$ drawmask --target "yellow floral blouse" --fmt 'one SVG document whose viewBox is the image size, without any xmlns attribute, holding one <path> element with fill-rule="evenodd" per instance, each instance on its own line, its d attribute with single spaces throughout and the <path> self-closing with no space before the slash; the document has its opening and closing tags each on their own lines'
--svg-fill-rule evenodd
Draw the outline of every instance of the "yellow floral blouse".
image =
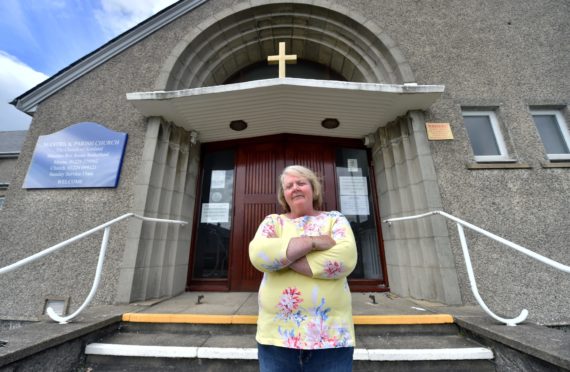
<svg viewBox="0 0 570 372">
<path fill-rule="evenodd" d="M 252 264 L 264 274 L 259 291 L 259 311 L 256 340 L 261 344 L 300 349 L 319 349 L 354 346 L 355 340 L 351 304 L 351 296 L 346 277 L 353 271 L 357 260 L 357 254 L 354 236 L 348 221 L 339 211 L 321 212 L 316 216 L 308 216 L 291 219 L 284 215 L 273 214 L 266 217 L 259 227 L 254 239 L 250 242 L 249 253 Z M 286 252 L 290 239 L 295 237 L 329 235 L 338 243 L 328 250 L 311 252 L 306 256 L 313 274 L 312 278 L 300 274 L 288 268 Z"/>
</svg>

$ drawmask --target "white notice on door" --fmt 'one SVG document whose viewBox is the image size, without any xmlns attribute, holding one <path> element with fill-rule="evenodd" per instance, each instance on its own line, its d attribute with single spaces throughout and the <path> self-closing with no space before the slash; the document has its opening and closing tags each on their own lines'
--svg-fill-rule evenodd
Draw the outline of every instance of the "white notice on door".
<svg viewBox="0 0 570 372">
<path fill-rule="evenodd" d="M 340 195 L 341 213 L 345 215 L 351 215 L 366 216 L 370 215 L 369 202 L 368 197 L 363 195 Z"/>
<path fill-rule="evenodd" d="M 202 203 L 201 223 L 225 223 L 229 222 L 229 217 L 230 203 Z"/>
<path fill-rule="evenodd" d="M 367 196 L 368 194 L 367 181 L 367 177 L 339 177 L 339 183 L 340 195 L 360 195 Z"/>
<path fill-rule="evenodd" d="M 211 183 L 210 188 L 225 188 L 226 171 L 224 170 L 213 170 L 212 172 L 211 179 Z"/>
<path fill-rule="evenodd" d="M 353 172 L 357 172 L 361 169 L 358 168 L 358 163 L 357 159 L 347 159 L 347 164 L 348 172 L 355 173 Z"/>
</svg>

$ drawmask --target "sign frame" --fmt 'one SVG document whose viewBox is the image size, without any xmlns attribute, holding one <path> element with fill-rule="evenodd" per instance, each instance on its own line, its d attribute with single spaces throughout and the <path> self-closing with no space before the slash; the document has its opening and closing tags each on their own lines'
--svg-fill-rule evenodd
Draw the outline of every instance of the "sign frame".
<svg viewBox="0 0 570 372">
<path fill-rule="evenodd" d="M 118 185 L 128 138 L 128 133 L 114 131 L 94 122 L 79 122 L 51 134 L 39 136 L 32 157 L 22 188 L 27 189 L 65 189 L 88 188 L 116 188 Z"/>
</svg>

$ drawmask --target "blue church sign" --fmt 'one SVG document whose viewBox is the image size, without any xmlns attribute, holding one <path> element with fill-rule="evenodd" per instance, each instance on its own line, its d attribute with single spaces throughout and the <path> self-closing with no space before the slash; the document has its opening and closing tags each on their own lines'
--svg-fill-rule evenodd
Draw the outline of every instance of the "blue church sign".
<svg viewBox="0 0 570 372">
<path fill-rule="evenodd" d="M 99 124 L 92 122 L 81 122 L 49 135 L 39 136 L 28 172 L 24 181 L 23 188 L 32 189 L 55 188 L 112 188 L 117 187 L 127 139 L 127 134 L 110 130 Z"/>
</svg>

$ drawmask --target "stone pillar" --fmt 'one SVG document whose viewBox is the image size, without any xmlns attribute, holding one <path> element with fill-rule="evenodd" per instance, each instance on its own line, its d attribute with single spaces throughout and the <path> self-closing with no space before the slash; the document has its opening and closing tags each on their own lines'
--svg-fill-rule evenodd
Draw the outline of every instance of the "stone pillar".
<svg viewBox="0 0 570 372">
<path fill-rule="evenodd" d="M 196 194 L 196 182 L 199 164 L 199 145 L 191 143 L 191 134 L 171 123 L 167 123 L 158 117 L 150 117 L 147 122 L 147 129 L 143 154 L 135 185 L 134 213 L 150 217 L 188 221 L 188 225 L 182 227 L 177 225 L 153 223 L 130 219 L 126 245 L 121 267 L 116 302 L 123 303 L 172 296 L 184 291 L 188 269 L 188 265 L 193 213 Z"/>
<path fill-rule="evenodd" d="M 379 129 L 372 149 L 381 219 L 424 213 L 429 211 L 442 209 L 442 205 L 436 173 L 426 132 L 424 114 L 419 111 L 412 111 Z M 429 300 L 449 304 L 462 304 L 454 258 L 450 245 L 447 224 L 440 216 L 396 223 L 391 226 L 382 223 L 382 228 L 389 283 L 391 291 L 402 296 Z"/>
</svg>

